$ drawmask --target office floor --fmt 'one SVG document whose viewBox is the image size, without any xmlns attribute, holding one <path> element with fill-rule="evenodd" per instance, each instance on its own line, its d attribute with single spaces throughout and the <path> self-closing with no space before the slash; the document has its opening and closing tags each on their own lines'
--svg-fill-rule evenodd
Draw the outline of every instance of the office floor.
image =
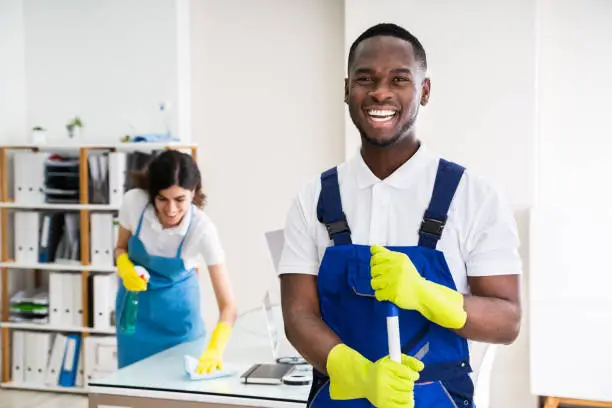
<svg viewBox="0 0 612 408">
<path fill-rule="evenodd" d="M 0 408 L 88 408 L 88 401 L 86 396 L 54 393 L 45 393 L 29 391 L 5 390 L 0 390 Z"/>
</svg>

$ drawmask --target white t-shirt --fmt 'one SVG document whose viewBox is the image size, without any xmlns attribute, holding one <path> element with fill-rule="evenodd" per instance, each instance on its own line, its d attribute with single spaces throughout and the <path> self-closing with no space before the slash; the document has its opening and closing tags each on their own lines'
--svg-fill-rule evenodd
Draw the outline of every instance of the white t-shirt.
<svg viewBox="0 0 612 408">
<path fill-rule="evenodd" d="M 440 158 L 422 144 L 416 154 L 385 180 L 380 180 L 373 174 L 359 154 L 339 166 L 338 173 L 342 206 L 350 227 L 352 242 L 356 244 L 369 245 L 413 246 L 418 244 L 418 233 L 425 211 L 429 205 Z M 519 241 L 516 223 L 510 208 L 499 192 L 483 179 L 476 176 L 466 169 L 457 189 L 449 210 L 447 222 L 437 246 L 444 254 L 458 290 L 463 293 L 469 293 L 468 276 L 482 276 L 512 274 L 521 274 L 522 264 L 518 253 Z M 287 216 L 285 230 L 285 242 L 279 266 L 279 274 L 296 273 L 316 275 L 326 248 L 332 245 L 325 226 L 317 220 L 317 204 L 321 188 L 320 175 L 302 187 L 294 199 Z"/>
<path fill-rule="evenodd" d="M 182 249 L 181 257 L 188 269 L 198 266 L 203 262 L 208 266 L 223 263 L 225 256 L 216 227 L 210 218 L 199 209 L 195 208 L 193 212 L 187 212 L 180 224 L 171 228 L 164 229 L 158 219 L 153 206 L 149 204 L 148 194 L 144 190 L 138 189 L 131 189 L 125 193 L 119 213 L 119 224 L 135 235 L 142 212 L 146 208 L 139 236 L 149 254 L 156 256 L 172 257 L 176 256 L 180 242 L 187 232 L 190 221 L 193 217 L 192 223 Z"/>
</svg>

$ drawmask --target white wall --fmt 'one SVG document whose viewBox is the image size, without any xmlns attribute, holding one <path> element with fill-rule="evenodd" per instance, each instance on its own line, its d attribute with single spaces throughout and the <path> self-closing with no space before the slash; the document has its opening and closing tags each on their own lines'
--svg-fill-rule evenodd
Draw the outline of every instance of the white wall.
<svg viewBox="0 0 612 408">
<path fill-rule="evenodd" d="M 343 111 L 343 2 L 324 0 L 260 0 L 253 2 L 238 0 L 192 1 L 192 103 L 193 141 L 200 145 L 200 163 L 209 200 L 207 211 L 217 224 L 228 255 L 228 265 L 241 311 L 259 305 L 265 289 L 270 288 L 278 292 L 278 284 L 263 235 L 265 231 L 283 227 L 286 213 L 300 183 L 343 159 L 344 134 Z M 209 325 L 216 316 L 214 303 L 210 303 L 206 315 Z M 212 297 L 210 287 L 206 287 L 205 296 Z"/>
<path fill-rule="evenodd" d="M 612 55 L 609 50 L 612 37 L 612 2 L 593 0 L 538 0 L 539 57 L 538 62 L 538 153 L 536 211 L 532 233 L 534 246 L 530 287 L 532 324 L 531 353 L 533 357 L 531 385 L 533 392 L 593 400 L 612 400 L 609 342 L 612 304 L 608 288 L 612 281 L 607 260 L 609 249 L 609 234 L 612 224 L 610 213 L 612 162 L 610 158 L 612 126 L 610 122 L 610 96 L 612 92 Z M 574 347 L 585 344 L 578 353 L 582 374 L 579 381 L 570 380 L 564 373 L 563 356 L 568 347 Z"/>
<path fill-rule="evenodd" d="M 27 128 L 39 125 L 49 129 L 49 140 L 66 141 L 65 123 L 76 115 L 80 116 L 85 125 L 84 139 L 88 142 L 115 142 L 125 134 L 133 132 L 132 124 L 139 131 L 159 130 L 156 125 L 160 120 L 156 112 L 157 104 L 165 100 L 174 106 L 171 117 L 172 129 L 176 132 L 178 128 L 179 69 L 177 40 L 178 32 L 177 4 L 181 0 L 107 0 L 102 2 L 94 0 L 24 0 L 25 71 L 27 86 Z"/>
<path fill-rule="evenodd" d="M 527 246 L 527 222 L 524 211 L 533 201 L 533 191 L 535 143 L 535 6 L 532 0 L 522 0 L 513 2 L 482 0 L 472 1 L 468 4 L 451 0 L 431 2 L 396 0 L 345 0 L 345 53 L 357 36 L 370 26 L 380 22 L 394 22 L 403 26 L 419 38 L 427 51 L 432 90 L 429 105 L 421 109 L 417 133 L 429 146 L 448 158 L 459 162 L 491 180 L 504 190 L 515 210 L 522 240 L 523 259 L 527 259 L 524 251 Z M 496 359 L 492 378 L 491 407 L 535 407 L 536 399 L 529 393 L 527 330 L 527 318 L 524 318 L 521 335 L 513 345 L 501 348 Z M 346 127 L 347 154 L 354 154 L 359 143 L 358 133 L 347 116 Z"/>
<path fill-rule="evenodd" d="M 609 154 L 612 149 L 612 126 L 610 122 L 610 96 L 612 92 L 612 55 L 610 51 L 612 36 L 612 2 L 592 0 L 587 1 L 571 0 L 538 0 L 540 20 L 540 53 L 538 74 L 539 90 L 539 191 L 538 200 L 544 205 L 563 201 L 577 204 L 608 203 L 612 196 L 609 178 L 612 173 L 612 161 Z"/>
<path fill-rule="evenodd" d="M 2 0 L 0 4 L 0 142 L 16 143 L 25 133 L 26 119 L 24 39 L 23 32 L 23 9 L 21 0 Z"/>
</svg>

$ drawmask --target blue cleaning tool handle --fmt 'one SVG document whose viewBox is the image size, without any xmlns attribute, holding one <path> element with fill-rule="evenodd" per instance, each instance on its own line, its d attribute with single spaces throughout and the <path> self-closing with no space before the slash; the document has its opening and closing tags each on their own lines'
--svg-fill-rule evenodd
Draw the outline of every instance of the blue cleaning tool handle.
<svg viewBox="0 0 612 408">
<path fill-rule="evenodd" d="M 394 304 L 390 302 L 386 302 L 387 310 L 387 318 L 386 316 L 387 325 L 388 343 L 390 359 L 397 362 L 401 362 L 401 345 L 400 341 L 399 318 L 399 311 L 398 307 Z"/>
<path fill-rule="evenodd" d="M 387 317 L 396 317 L 399 315 L 399 311 L 397 306 L 391 302 L 387 302 L 389 301 L 385 302 L 387 307 Z"/>
</svg>

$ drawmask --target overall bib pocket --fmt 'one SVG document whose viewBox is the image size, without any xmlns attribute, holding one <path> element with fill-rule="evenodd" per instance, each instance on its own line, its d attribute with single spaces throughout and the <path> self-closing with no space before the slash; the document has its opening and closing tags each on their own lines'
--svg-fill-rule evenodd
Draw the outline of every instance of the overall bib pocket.
<svg viewBox="0 0 612 408">
<path fill-rule="evenodd" d="M 348 261 L 347 282 L 356 296 L 369 297 L 375 300 L 375 292 L 371 285 L 371 278 L 370 265 L 362 260 L 358 259 L 349 259 Z"/>
<path fill-rule="evenodd" d="M 451 395 L 442 382 L 438 381 L 425 383 L 419 383 L 415 384 L 414 389 L 415 407 L 456 408 L 458 407 Z"/>
</svg>

